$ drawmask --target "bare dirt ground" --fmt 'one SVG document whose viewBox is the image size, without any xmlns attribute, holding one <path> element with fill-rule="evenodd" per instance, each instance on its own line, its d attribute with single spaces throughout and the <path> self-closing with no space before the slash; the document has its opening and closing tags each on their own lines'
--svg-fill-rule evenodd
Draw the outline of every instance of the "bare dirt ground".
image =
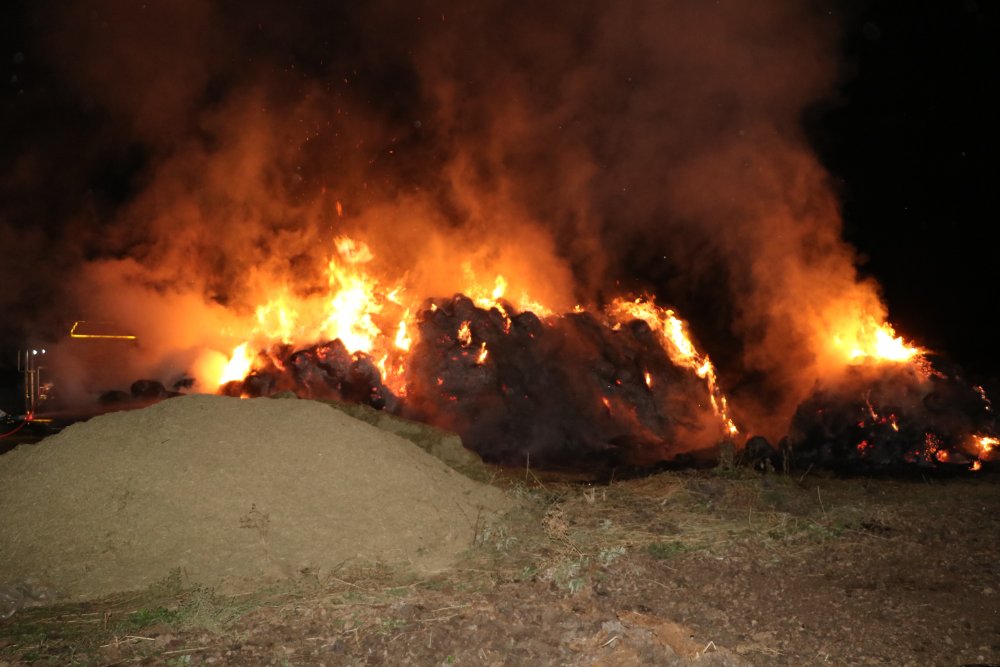
<svg viewBox="0 0 1000 667">
<path fill-rule="evenodd" d="M 501 523 L 479 531 L 454 569 L 432 576 L 415 576 L 378 567 L 351 567 L 320 578 L 307 574 L 242 595 L 227 597 L 205 587 L 185 588 L 179 577 L 169 577 L 143 591 L 88 602 L 25 609 L 0 624 L 0 664 L 427 665 L 957 665 L 1000 664 L 1000 569 L 995 565 L 1000 538 L 1000 493 L 996 476 L 958 479 L 837 479 L 815 474 L 787 476 L 739 471 L 668 472 L 602 486 L 546 480 L 529 471 L 499 471 L 494 480 L 518 505 Z"/>
</svg>

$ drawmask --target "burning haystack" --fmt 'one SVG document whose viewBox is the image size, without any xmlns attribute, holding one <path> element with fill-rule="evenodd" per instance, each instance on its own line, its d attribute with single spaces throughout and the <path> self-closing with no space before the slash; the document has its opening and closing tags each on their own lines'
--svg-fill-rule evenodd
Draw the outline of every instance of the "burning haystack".
<svg viewBox="0 0 1000 667">
<path fill-rule="evenodd" d="M 249 0 L 237 17 L 224 2 L 193 3 L 29 3 L 44 87 L 73 123 L 26 94 L 11 128 L 41 123 L 12 146 L 15 167 L 0 212 L 0 232 L 12 239 L 0 264 L 6 282 L 26 287 L 0 295 L 30 331 L 60 316 L 114 322 L 133 332 L 130 355 L 113 356 L 99 368 L 108 386 L 127 387 L 135 378 L 191 379 L 193 391 L 262 397 L 282 390 L 358 401 L 456 429 L 470 447 L 495 461 L 582 464 L 668 460 L 752 432 L 777 443 L 796 414 L 791 440 L 825 462 L 841 455 L 875 462 L 909 455 L 904 436 L 925 447 L 931 434 L 956 453 L 964 436 L 993 437 L 989 429 L 941 427 L 942 413 L 924 407 L 897 414 L 901 436 L 868 432 L 909 394 L 882 386 L 897 380 L 923 398 L 940 395 L 934 384 L 886 368 L 915 359 L 893 330 L 877 283 L 859 273 L 859 255 L 843 238 L 839 199 L 803 124 L 804 113 L 826 100 L 844 71 L 836 56 L 841 35 L 832 12 L 811 3 L 777 0 L 760 3 L 532 3 L 513 13 L 508 2 L 307 2 L 295 7 Z M 94 395 L 89 369 L 67 365 L 57 383 L 63 396 L 85 400 Z M 731 406 L 703 347 L 694 347 L 692 329 L 722 362 Z M 647 292 L 681 309 L 691 328 L 677 313 L 631 297 Z M 842 380 L 870 362 L 886 371 L 860 370 L 862 380 Z M 819 408 L 839 425 L 812 425 Z M 66 143 L 82 146 L 67 164 Z"/>
<path fill-rule="evenodd" d="M 451 298 L 428 300 L 417 314 L 417 342 L 407 351 L 405 383 L 394 390 L 383 382 L 378 366 L 367 355 L 351 355 L 340 339 L 298 350 L 278 346 L 260 355 L 259 366 L 243 380 L 229 382 L 222 390 L 232 395 L 264 396 L 288 390 L 303 396 L 360 402 L 458 432 L 467 446 L 493 461 L 511 464 L 568 465 L 582 466 L 649 463 L 672 459 L 680 452 L 707 448 L 738 432 L 725 411 L 725 398 L 716 386 L 711 361 L 696 352 L 679 319 L 671 312 L 644 301 L 616 302 L 614 322 L 583 311 L 541 318 L 498 300 L 487 310 L 461 294 Z"/>
</svg>

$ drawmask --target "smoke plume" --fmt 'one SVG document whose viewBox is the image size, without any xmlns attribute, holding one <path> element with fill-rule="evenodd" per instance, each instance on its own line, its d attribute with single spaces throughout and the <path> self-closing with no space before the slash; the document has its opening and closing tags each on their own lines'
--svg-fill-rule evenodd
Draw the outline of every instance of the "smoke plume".
<svg viewBox="0 0 1000 667">
<path fill-rule="evenodd" d="M 734 400 L 739 417 L 760 432 L 780 436 L 797 404 L 830 368 L 827 339 L 843 318 L 885 315 L 875 286 L 857 278 L 853 250 L 842 242 L 837 201 L 801 130 L 802 110 L 827 94 L 836 76 L 837 25 L 811 5 L 790 0 L 707 3 L 694 0 L 554 3 L 462 2 L 292 3 L 209 1 L 92 3 L 64 0 L 33 4 L 25 18 L 38 84 L 19 112 L 35 139 L 14 145 L 0 218 L 3 234 L 20 242 L 3 248 L 3 282 L 22 284 L 28 266 L 44 256 L 49 270 L 34 273 L 23 292 L 45 297 L 44 313 L 116 321 L 139 333 L 146 372 L 182 372 L 208 350 L 227 352 L 246 317 L 275 283 L 304 295 L 321 283 L 334 239 L 345 234 L 370 245 L 379 274 L 404 281 L 419 297 L 448 296 L 462 289 L 470 271 L 487 279 L 502 272 L 516 290 L 560 313 L 578 303 L 594 305 L 637 287 L 679 306 L 714 358 L 729 360 L 720 370 L 724 384 L 764 377 Z M 22 293 L 1 304 L 38 326 L 44 310 Z M 30 113 L 37 108 L 57 109 L 53 118 Z M 42 195 L 62 203 L 29 206 Z M 736 347 L 713 351 L 718 340 Z"/>
</svg>

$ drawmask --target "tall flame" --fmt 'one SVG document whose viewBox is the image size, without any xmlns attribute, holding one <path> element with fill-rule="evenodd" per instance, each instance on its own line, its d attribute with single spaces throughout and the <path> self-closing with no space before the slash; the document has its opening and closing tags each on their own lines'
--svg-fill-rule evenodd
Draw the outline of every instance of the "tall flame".
<svg viewBox="0 0 1000 667">
<path fill-rule="evenodd" d="M 374 257 L 368 246 L 346 237 L 339 237 L 335 242 L 341 261 L 335 257 L 330 260 L 328 266 L 328 281 L 331 295 L 327 317 L 321 326 L 322 335 L 328 339 L 340 339 L 350 351 L 371 352 L 375 344 L 375 340 L 382 332 L 372 318 L 382 312 L 387 293 L 381 292 L 378 281 L 354 267 L 371 261 Z"/>
<path fill-rule="evenodd" d="M 412 343 L 412 341 L 407 331 L 407 321 L 409 317 L 409 308 L 404 313 L 404 314 L 397 327 L 397 331 L 394 342 L 397 349 L 404 351 L 409 351 Z"/>
</svg>

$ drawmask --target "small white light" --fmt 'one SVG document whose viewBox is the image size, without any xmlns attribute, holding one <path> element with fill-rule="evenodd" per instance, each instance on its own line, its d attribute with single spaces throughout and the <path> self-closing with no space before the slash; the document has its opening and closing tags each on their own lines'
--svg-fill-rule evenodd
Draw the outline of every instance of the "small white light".
<svg viewBox="0 0 1000 667">
<path fill-rule="evenodd" d="M 33 348 L 32 353 L 33 355 L 37 355 L 38 353 L 38 351 L 34 349 Z"/>
<path fill-rule="evenodd" d="M 41 352 L 42 354 L 46 354 L 46 350 L 44 349 L 42 349 Z"/>
</svg>

